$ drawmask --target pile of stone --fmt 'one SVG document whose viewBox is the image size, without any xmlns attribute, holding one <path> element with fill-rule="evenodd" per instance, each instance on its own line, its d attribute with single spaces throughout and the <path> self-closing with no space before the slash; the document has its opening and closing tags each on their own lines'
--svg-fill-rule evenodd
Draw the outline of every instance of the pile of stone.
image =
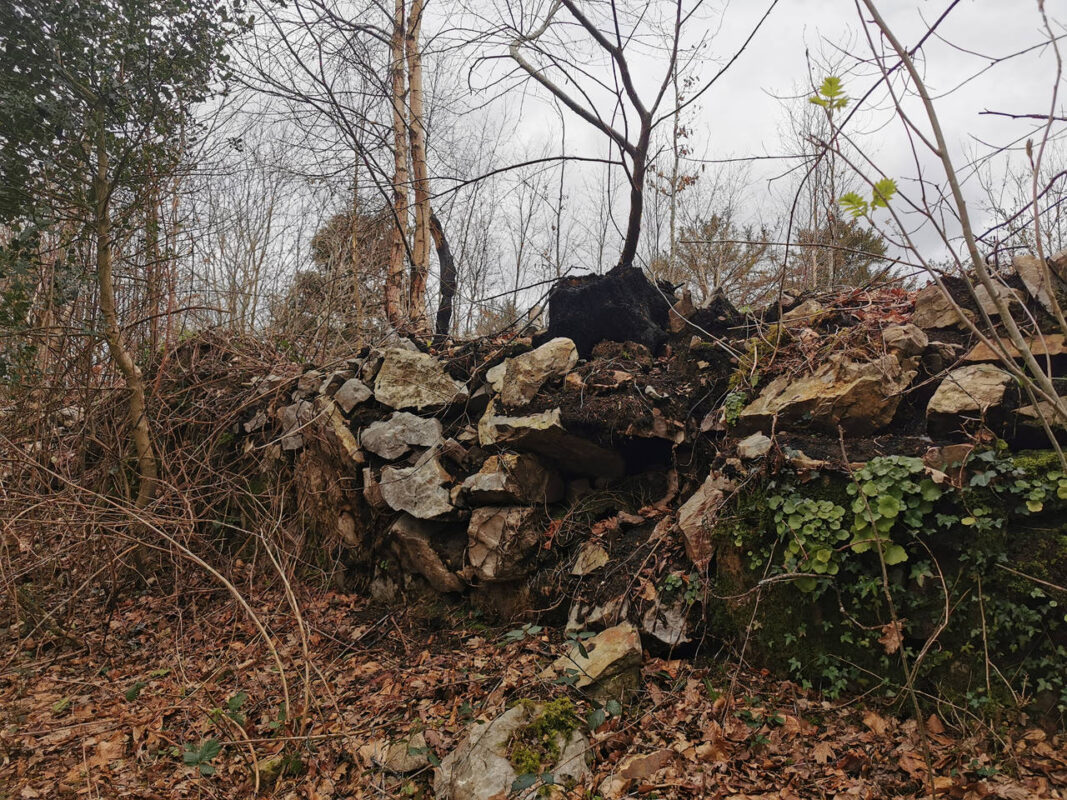
<svg viewBox="0 0 1067 800">
<path fill-rule="evenodd" d="M 1037 430 L 1037 409 L 1022 399 L 1000 356 L 970 331 L 967 317 L 996 316 L 996 307 L 981 289 L 970 299 L 933 285 L 913 295 L 897 291 L 895 305 L 883 318 L 814 298 L 796 302 L 770 325 L 736 327 L 732 340 L 693 332 L 688 323 L 704 314 L 684 295 L 670 311 L 671 337 L 657 354 L 642 342 L 584 341 L 588 360 L 568 337 L 512 343 L 470 369 L 404 342 L 364 352 L 335 370 L 308 370 L 287 379 L 271 375 L 259 382 L 260 400 L 243 425 L 246 452 L 266 455 L 265 462 L 290 463 L 308 523 L 351 550 L 348 562 L 366 569 L 374 595 L 386 601 L 417 586 L 440 593 L 490 596 L 501 613 L 522 612 L 525 595 L 547 567 L 566 577 L 571 628 L 603 628 L 632 620 L 646 640 L 677 648 L 691 640 L 685 602 L 629 580 L 622 589 L 605 580 L 618 553 L 651 541 L 668 541 L 687 560 L 678 573 L 706 569 L 714 555 L 713 531 L 719 512 L 746 473 L 770 458 L 783 458 L 799 471 L 827 467 L 825 452 L 809 457 L 790 435 L 831 452 L 844 432 L 850 447 L 891 433 L 922 453 L 972 438 L 983 429 L 1008 438 L 1019 430 Z M 743 354 L 759 352 L 772 333 L 778 352 L 791 345 L 832 342 L 849 314 L 864 320 L 865 345 L 821 350 L 818 358 L 798 357 L 775 375 L 774 365 L 760 364 L 764 377 L 732 413 L 724 399 L 736 393 Z M 1019 257 L 1004 281 L 1004 296 L 1022 320 L 1048 319 L 1064 289 L 1059 274 L 1067 256 L 1059 253 L 1044 272 L 1030 257 Z M 609 499 L 619 482 L 644 476 L 660 490 L 641 507 L 606 507 L 576 531 L 566 527 L 577 504 L 594 495 Z M 1033 351 L 1058 370 L 1067 351 L 1063 332 L 1039 331 L 1029 325 Z M 716 318 L 737 321 L 717 297 Z"/>
</svg>

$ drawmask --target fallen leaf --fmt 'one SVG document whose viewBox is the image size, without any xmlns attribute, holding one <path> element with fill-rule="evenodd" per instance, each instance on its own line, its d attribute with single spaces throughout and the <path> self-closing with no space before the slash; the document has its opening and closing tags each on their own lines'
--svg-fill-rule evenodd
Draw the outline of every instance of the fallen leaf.
<svg viewBox="0 0 1067 800">
<path fill-rule="evenodd" d="M 881 627 L 882 635 L 878 640 L 885 650 L 886 654 L 894 654 L 899 650 L 903 641 L 902 631 L 903 627 L 902 621 L 896 620 L 888 623 Z"/>
<path fill-rule="evenodd" d="M 812 755 L 816 763 L 821 765 L 826 763 L 834 757 L 834 752 L 832 747 L 826 742 L 819 742 L 812 748 Z"/>
<path fill-rule="evenodd" d="M 862 720 L 864 725 L 875 734 L 880 736 L 885 734 L 889 727 L 889 722 L 877 713 L 872 711 L 868 711 L 864 715 Z"/>
</svg>

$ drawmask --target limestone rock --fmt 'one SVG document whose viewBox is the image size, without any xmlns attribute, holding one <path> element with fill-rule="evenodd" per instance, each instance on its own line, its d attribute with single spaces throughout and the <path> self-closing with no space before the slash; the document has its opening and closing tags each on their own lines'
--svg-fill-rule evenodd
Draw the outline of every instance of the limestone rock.
<svg viewBox="0 0 1067 800">
<path fill-rule="evenodd" d="M 582 576 L 592 573 L 609 562 L 609 555 L 605 549 L 594 542 L 586 542 L 580 550 L 574 565 L 571 570 L 571 575 Z"/>
<path fill-rule="evenodd" d="M 504 507 L 483 507 L 472 510 L 468 531 L 468 559 L 475 575 L 483 581 L 495 582 L 512 580 L 523 577 L 529 573 L 531 557 L 535 555 L 541 544 L 546 527 L 543 511 L 533 507 L 517 506 Z"/>
<path fill-rule="evenodd" d="M 712 471 L 699 489 L 678 510 L 678 525 L 684 536 L 686 553 L 695 566 L 702 570 L 708 563 L 712 555 L 712 528 L 718 512 L 727 499 L 727 493 L 735 490 L 733 483 L 719 473 Z"/>
<path fill-rule="evenodd" d="M 680 333 L 685 329 L 688 323 L 688 319 L 695 313 L 696 308 L 692 300 L 691 292 L 688 289 L 683 291 L 683 295 L 681 299 L 674 303 L 669 314 L 668 328 L 670 332 L 675 334 Z"/>
<path fill-rule="evenodd" d="M 999 311 L 993 297 L 984 285 L 977 285 L 974 290 L 975 298 L 985 313 L 992 317 L 999 316 Z M 1002 300 L 1009 305 L 1014 302 L 1022 302 L 1018 292 L 994 281 L 994 295 Z"/>
<path fill-rule="evenodd" d="M 309 370 L 300 377 L 297 382 L 296 391 L 306 395 L 315 393 L 323 383 L 323 373 L 317 370 Z"/>
<path fill-rule="evenodd" d="M 1027 349 L 1035 356 L 1055 356 L 1067 353 L 1067 341 L 1062 333 L 1049 333 L 1026 339 Z M 1000 362 L 1001 358 L 996 351 L 983 342 L 979 342 L 963 359 L 968 362 Z M 1021 358 L 1021 353 L 1010 341 L 1004 340 L 1003 344 L 1009 357 L 1016 359 Z"/>
<path fill-rule="evenodd" d="M 950 301 L 937 284 L 931 284 L 918 292 L 912 317 L 912 323 L 922 329 L 926 330 L 952 327 L 961 323 L 962 320 Z"/>
<path fill-rule="evenodd" d="M 359 378 L 351 378 L 343 383 L 338 389 L 334 396 L 334 400 L 345 414 L 349 414 L 355 406 L 363 403 L 373 397 L 373 392 Z"/>
<path fill-rule="evenodd" d="M 556 474 L 547 470 L 533 455 L 508 453 L 489 457 L 478 472 L 466 479 L 463 486 L 471 505 L 507 505 L 552 503 L 561 499 L 563 492 L 562 483 Z"/>
<path fill-rule="evenodd" d="M 372 742 L 360 748 L 360 754 L 366 764 L 378 767 L 388 772 L 399 774 L 405 774 L 419 771 L 429 766 L 428 747 L 422 732 L 418 732 L 410 736 L 393 742 L 382 740 Z"/>
<path fill-rule="evenodd" d="M 1067 282 L 1067 249 L 1063 249 L 1053 254 L 1048 259 L 1049 265 L 1052 270 L 1060 280 Z"/>
<path fill-rule="evenodd" d="M 1011 374 L 991 364 L 970 364 L 954 370 L 945 377 L 930 399 L 927 410 L 928 417 L 982 414 L 1001 405 L 1004 401 L 1005 393 L 1012 380 Z"/>
<path fill-rule="evenodd" d="M 599 697 L 618 697 L 626 695 L 637 687 L 642 659 L 642 650 L 638 630 L 630 622 L 624 622 L 584 641 L 580 649 L 576 643 L 566 655 L 562 656 L 543 672 L 542 677 L 549 679 L 568 674 L 576 674 L 575 688 L 587 690 Z"/>
<path fill-rule="evenodd" d="M 807 327 L 813 326 L 825 312 L 824 306 L 814 300 L 810 299 L 805 301 L 796 307 L 782 314 L 781 318 L 781 322 L 789 326 L 799 325 Z"/>
<path fill-rule="evenodd" d="M 569 633 L 579 631 L 593 627 L 605 626 L 609 627 L 617 625 L 626 619 L 630 609 L 630 600 L 625 592 L 599 605 L 595 605 L 576 601 L 571 605 L 565 630 Z"/>
<path fill-rule="evenodd" d="M 386 503 L 382 495 L 380 482 L 372 469 L 368 468 L 364 468 L 362 472 L 363 480 L 363 497 L 371 508 L 377 512 L 389 511 L 389 507 Z"/>
<path fill-rule="evenodd" d="M 489 800 L 493 798 L 514 797 L 510 788 L 518 776 L 508 757 L 507 749 L 510 742 L 525 726 L 536 720 L 543 706 L 519 704 L 487 724 L 475 722 L 464 740 L 444 758 L 436 771 L 433 787 L 434 797 L 438 800 Z M 590 746 L 587 737 L 579 731 L 573 731 L 566 742 L 560 741 L 560 756 L 556 764 L 546 765 L 559 786 L 571 782 L 580 785 L 590 777 L 590 770 L 586 762 Z M 536 797 L 539 786 L 535 786 L 518 794 L 523 800 Z"/>
<path fill-rule="evenodd" d="M 641 624 L 643 632 L 670 648 L 691 642 L 691 638 L 688 634 L 687 609 L 684 598 L 679 597 L 673 604 L 663 604 L 658 601 L 648 608 L 641 618 Z"/>
<path fill-rule="evenodd" d="M 439 538 L 442 531 L 442 525 L 415 518 L 403 513 L 389 529 L 389 537 L 394 551 L 405 569 L 422 575 L 434 590 L 441 593 L 460 592 L 464 590 L 465 584 L 456 573 L 450 570 L 432 545 L 435 538 Z"/>
<path fill-rule="evenodd" d="M 929 344 L 929 338 L 922 329 L 913 324 L 888 326 L 882 333 L 883 341 L 888 351 L 897 353 L 904 358 L 921 355 L 926 349 Z"/>
<path fill-rule="evenodd" d="M 739 441 L 737 445 L 737 456 L 743 460 L 754 460 L 763 457 L 770 451 L 772 444 L 772 440 L 762 433 L 757 432 Z"/>
<path fill-rule="evenodd" d="M 432 450 L 425 453 L 415 466 L 404 468 L 389 466 L 383 468 L 379 487 L 384 502 L 395 511 L 404 511 L 420 519 L 432 519 L 448 513 L 454 510 L 447 485 L 452 478 L 440 463 L 437 453 Z"/>
<path fill-rule="evenodd" d="M 491 387 L 494 392 L 499 393 L 503 390 L 505 376 L 507 368 L 507 359 L 486 371 L 486 381 Z"/>
<path fill-rule="evenodd" d="M 1015 410 L 1016 423 L 1024 427 L 1043 431 L 1042 416 L 1053 431 L 1062 431 L 1067 429 L 1067 421 L 1057 414 L 1055 407 L 1051 402 L 1042 399 L 1035 405 L 1030 403 Z M 1067 404 L 1067 397 L 1061 397 L 1061 402 Z"/>
<path fill-rule="evenodd" d="M 304 437 L 301 429 L 314 417 L 313 405 L 309 402 L 304 400 L 299 400 L 292 404 L 278 409 L 277 416 L 282 427 L 283 433 L 281 440 L 281 450 L 286 451 L 300 450 L 304 445 Z"/>
<path fill-rule="evenodd" d="M 242 424 L 246 433 L 253 433 L 263 428 L 266 424 L 268 420 L 267 416 L 264 411 L 259 410 L 251 419 Z"/>
<path fill-rule="evenodd" d="M 436 358 L 428 354 L 397 348 L 386 350 L 382 365 L 375 379 L 374 394 L 376 401 L 395 409 L 409 409 L 439 408 L 466 399 L 466 387 L 450 377 Z"/>
<path fill-rule="evenodd" d="M 385 353 L 379 349 L 373 349 L 358 365 L 358 375 L 367 386 L 372 383 L 377 375 L 384 360 Z"/>
<path fill-rule="evenodd" d="M 344 370 L 336 370 L 327 376 L 322 382 L 318 389 L 318 394 L 322 395 L 333 396 L 342 384 L 354 377 L 354 371 L 345 369 Z"/>
<path fill-rule="evenodd" d="M 442 442 L 442 426 L 439 420 L 432 418 L 423 418 L 407 412 L 394 412 L 389 419 L 375 422 L 362 431 L 360 439 L 364 448 L 387 460 L 395 460 L 407 454 L 414 447 L 432 447 Z"/>
<path fill-rule="evenodd" d="M 490 403 L 479 423 L 479 441 L 482 446 L 496 445 L 541 454 L 565 466 L 569 471 L 592 476 L 617 477 L 623 474 L 624 464 L 622 457 L 617 451 L 604 448 L 566 431 L 561 422 L 561 413 L 559 408 L 524 416 L 502 416 L 495 413 L 494 403 Z"/>
<path fill-rule="evenodd" d="M 504 376 L 497 382 L 502 384 L 499 390 L 502 404 L 508 407 L 517 407 L 529 404 L 543 385 L 550 379 L 563 376 L 577 364 L 578 353 L 573 341 L 563 336 L 551 340 L 533 350 L 506 360 Z"/>
<path fill-rule="evenodd" d="M 873 361 L 857 362 L 840 353 L 833 353 L 812 374 L 797 378 L 787 375 L 780 376 L 767 385 L 756 400 L 741 411 L 738 426 L 740 430 L 769 430 L 776 416 L 779 427 L 808 426 L 835 433 L 839 425 L 849 434 L 868 434 L 885 427 L 891 420 L 900 402 L 900 397 L 917 373 L 913 359 L 901 360 L 891 353 Z"/>
<path fill-rule="evenodd" d="M 327 397 L 317 397 L 314 402 L 316 409 L 324 420 L 327 436 L 335 442 L 353 464 L 360 465 L 365 464 L 365 458 L 346 420 L 333 400 Z"/>
<path fill-rule="evenodd" d="M 1054 313 L 1053 297 L 1058 279 L 1052 269 L 1035 256 L 1027 254 L 1021 254 L 1014 257 L 1012 261 L 1012 266 L 1021 279 L 1028 293 L 1050 314 Z"/>
<path fill-rule="evenodd" d="M 337 532 L 339 537 L 344 544 L 349 547 L 358 547 L 361 543 L 361 538 L 359 534 L 358 526 L 354 516 L 350 512 L 346 511 L 338 515 Z"/>
</svg>

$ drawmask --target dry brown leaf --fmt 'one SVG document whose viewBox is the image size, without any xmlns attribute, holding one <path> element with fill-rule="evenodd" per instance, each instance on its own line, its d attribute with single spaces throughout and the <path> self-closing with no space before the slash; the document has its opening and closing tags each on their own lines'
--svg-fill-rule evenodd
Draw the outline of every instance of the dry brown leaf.
<svg viewBox="0 0 1067 800">
<path fill-rule="evenodd" d="M 630 779 L 645 779 L 670 765 L 675 759 L 676 755 L 673 750 L 663 749 L 654 753 L 629 757 L 623 763 L 619 771 L 620 776 Z"/>
<path fill-rule="evenodd" d="M 936 714 L 931 714 L 929 718 L 927 719 L 926 724 L 927 731 L 933 734 L 942 734 L 946 731 L 944 726 Z"/>
<path fill-rule="evenodd" d="M 898 762 L 898 766 L 911 777 L 916 780 L 921 780 L 925 781 L 928 776 L 927 766 L 925 760 L 918 754 L 911 752 L 906 752 L 900 758 Z"/>
<path fill-rule="evenodd" d="M 864 725 L 875 734 L 880 736 L 885 734 L 889 727 L 889 723 L 885 718 L 873 711 L 869 711 L 864 714 L 862 721 Z"/>
<path fill-rule="evenodd" d="M 896 620 L 886 624 L 881 628 L 882 634 L 878 641 L 883 647 L 888 655 L 898 652 L 903 641 L 903 637 L 902 633 L 903 625 L 902 621 Z"/>
<path fill-rule="evenodd" d="M 834 758 L 834 751 L 831 745 L 826 742 L 819 742 L 812 748 L 812 755 L 816 763 L 822 765 Z"/>
</svg>

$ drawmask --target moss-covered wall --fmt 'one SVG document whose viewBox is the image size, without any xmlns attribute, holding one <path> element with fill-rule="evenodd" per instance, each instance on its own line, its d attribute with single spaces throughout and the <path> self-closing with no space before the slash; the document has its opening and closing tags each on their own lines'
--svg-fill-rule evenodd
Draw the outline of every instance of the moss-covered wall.
<svg viewBox="0 0 1067 800">
<path fill-rule="evenodd" d="M 919 688 L 937 692 L 977 712 L 1017 701 L 1055 717 L 1067 711 L 1067 546 L 1067 482 L 1055 453 L 1033 452 L 1014 454 L 993 450 L 971 454 L 959 486 L 924 468 L 918 459 L 878 458 L 856 474 L 822 473 L 805 482 L 787 471 L 746 485 L 718 524 L 715 596 L 731 598 L 708 606 L 705 621 L 724 638 L 743 634 L 751 623 L 748 657 L 830 693 L 879 686 L 892 693 L 906 682 L 902 650 Z M 897 635 L 886 594 L 886 582 L 901 632 Z"/>
</svg>

